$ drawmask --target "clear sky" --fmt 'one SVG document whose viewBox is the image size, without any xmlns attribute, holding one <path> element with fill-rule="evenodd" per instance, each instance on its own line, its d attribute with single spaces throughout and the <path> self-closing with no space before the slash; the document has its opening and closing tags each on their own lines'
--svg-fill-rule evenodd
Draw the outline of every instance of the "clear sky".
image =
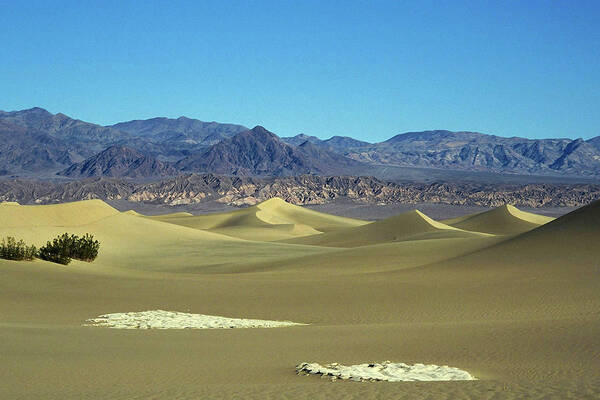
<svg viewBox="0 0 600 400">
<path fill-rule="evenodd" d="M 553 0 L 479 1 L 244 1 L 20 1 L 0 0 L 0 110 L 14 110 L 38 106 L 91 122 L 106 124 L 158 116 L 177 117 L 182 115 L 207 121 L 239 123 L 248 126 L 261 125 L 283 137 L 303 133 L 324 137 L 346 135 L 369 141 L 381 141 L 400 132 L 431 129 L 472 130 L 504 136 L 549 137 L 590 137 L 600 135 L 600 1 Z"/>
</svg>

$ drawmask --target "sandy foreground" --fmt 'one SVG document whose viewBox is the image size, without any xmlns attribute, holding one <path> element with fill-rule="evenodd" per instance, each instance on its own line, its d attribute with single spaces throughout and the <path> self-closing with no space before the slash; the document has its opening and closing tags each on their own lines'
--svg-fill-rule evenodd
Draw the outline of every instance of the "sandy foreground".
<svg viewBox="0 0 600 400">
<path fill-rule="evenodd" d="M 0 261 L 0 399 L 98 399 L 296 398 L 517 399 L 600 399 L 600 203 L 584 207 L 553 221 L 505 207 L 465 219 L 434 221 L 417 212 L 374 223 L 318 213 L 275 200 L 232 213 L 204 216 L 174 215 L 149 218 L 117 211 L 98 200 L 51 206 L 0 205 L 0 236 L 12 235 L 39 244 L 61 232 L 92 233 L 102 242 L 100 257 L 91 264 L 75 261 L 66 267 L 41 261 L 27 262 Z M 446 365 L 466 371 L 478 380 L 442 382 L 352 382 L 297 375 L 295 367 L 302 362 L 346 365 L 384 362 Z M 291 321 L 310 324 L 264 329 L 114 329 L 84 325 L 86 320 L 108 313 L 140 312 L 146 309 L 273 321 Z"/>
</svg>

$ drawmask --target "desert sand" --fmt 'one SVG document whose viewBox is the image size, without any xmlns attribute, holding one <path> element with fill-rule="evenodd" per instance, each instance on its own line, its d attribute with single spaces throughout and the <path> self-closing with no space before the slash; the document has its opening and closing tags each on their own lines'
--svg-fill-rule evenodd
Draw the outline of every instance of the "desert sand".
<svg viewBox="0 0 600 400">
<path fill-rule="evenodd" d="M 98 200 L 43 206 L 0 204 L 0 237 L 11 235 L 40 246 L 59 233 L 92 233 L 101 243 L 100 254 L 94 263 L 73 261 L 68 267 L 39 260 L 31 262 L 0 261 L 0 399 L 101 399 L 293 398 L 520 399 L 599 399 L 600 393 L 600 203 L 593 203 L 556 219 L 525 213 L 511 206 L 445 221 L 435 221 L 416 210 L 375 222 L 332 216 L 273 199 L 255 206 L 226 213 L 194 216 L 183 213 L 150 217 L 134 212 L 121 212 Z M 384 362 L 448 366 L 466 372 L 477 380 L 437 382 L 353 382 L 298 375 L 295 368 L 303 363 L 354 366 Z M 108 314 L 139 313 L 150 310 L 164 310 L 182 315 L 222 316 L 236 319 L 303 323 L 263 329 L 120 329 L 89 325 L 86 321 Z"/>
</svg>

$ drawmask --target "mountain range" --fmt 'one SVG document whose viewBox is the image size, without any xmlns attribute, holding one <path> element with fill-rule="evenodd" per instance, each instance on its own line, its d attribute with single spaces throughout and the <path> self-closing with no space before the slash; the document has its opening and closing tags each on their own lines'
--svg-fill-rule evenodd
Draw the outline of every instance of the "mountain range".
<svg viewBox="0 0 600 400">
<path fill-rule="evenodd" d="M 454 132 L 442 130 L 402 133 L 380 143 L 370 143 L 343 136 L 335 136 L 326 140 L 304 134 L 281 138 L 260 126 L 250 129 L 240 125 L 201 121 L 184 117 L 175 119 L 161 118 L 138 120 L 103 126 L 71 118 L 61 113 L 53 114 L 41 108 L 8 112 L 0 111 L 0 175 L 48 177 L 58 175 L 70 178 L 101 176 L 139 178 L 152 178 L 177 175 L 183 173 L 213 173 L 236 176 L 292 176 L 304 174 L 327 175 L 379 175 L 390 168 L 416 167 L 429 169 L 595 178 L 600 177 L 600 137 L 589 139 L 531 139 L 515 137 L 508 138 L 473 132 Z"/>
</svg>

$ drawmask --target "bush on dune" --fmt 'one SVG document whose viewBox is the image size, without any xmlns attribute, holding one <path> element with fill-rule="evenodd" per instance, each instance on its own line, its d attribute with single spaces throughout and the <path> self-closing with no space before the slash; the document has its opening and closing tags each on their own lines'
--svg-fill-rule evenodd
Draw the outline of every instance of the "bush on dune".
<svg viewBox="0 0 600 400">
<path fill-rule="evenodd" d="M 66 265 L 73 259 L 77 259 L 82 261 L 91 262 L 97 257 L 100 245 L 98 241 L 94 239 L 93 235 L 86 234 L 82 237 L 65 233 L 49 242 L 40 249 L 38 255 L 41 259 Z"/>
<path fill-rule="evenodd" d="M 40 248 L 38 255 L 38 257 L 44 260 L 65 265 L 69 264 L 72 258 L 69 256 L 70 250 L 72 243 L 68 235 L 66 233 L 52 240 L 52 242 L 48 241 L 46 245 Z"/>
<path fill-rule="evenodd" d="M 18 261 L 23 260 L 32 260 L 36 257 L 48 261 L 66 265 L 70 263 L 71 259 L 75 259 L 88 262 L 94 261 L 98 254 L 100 243 L 94 239 L 93 235 L 87 234 L 81 237 L 64 233 L 46 244 L 38 250 L 33 245 L 29 246 L 22 240 L 17 241 L 14 237 L 9 236 L 3 239 L 0 243 L 0 259 L 14 260 Z"/>
<path fill-rule="evenodd" d="M 83 237 L 77 239 L 74 251 L 71 257 L 83 261 L 90 262 L 94 261 L 98 254 L 99 249 L 100 245 L 99 241 L 94 240 L 94 236 L 86 233 Z"/>
<path fill-rule="evenodd" d="M 37 253 L 36 247 L 32 245 L 33 246 L 27 246 L 25 242 L 22 240 L 17 241 L 14 237 L 10 237 L 3 238 L 0 244 L 0 258 L 10 260 L 33 260 Z"/>
</svg>

